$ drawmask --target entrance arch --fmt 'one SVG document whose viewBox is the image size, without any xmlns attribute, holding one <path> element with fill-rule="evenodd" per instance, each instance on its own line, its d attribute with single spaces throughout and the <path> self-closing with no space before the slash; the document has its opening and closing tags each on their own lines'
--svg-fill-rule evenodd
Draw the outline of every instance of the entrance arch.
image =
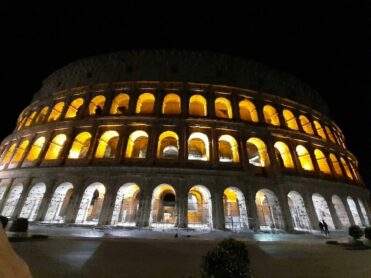
<svg viewBox="0 0 371 278">
<path fill-rule="evenodd" d="M 133 183 L 126 183 L 120 187 L 117 193 L 111 223 L 111 225 L 124 226 L 135 226 L 139 203 L 139 198 L 140 188 L 137 184 Z"/>
<path fill-rule="evenodd" d="M 97 225 L 98 223 L 103 203 L 105 192 L 106 191 L 105 187 L 102 183 L 96 182 L 87 187 L 82 198 L 79 209 L 76 219 L 75 223 L 80 224 Z"/>
<path fill-rule="evenodd" d="M 175 226 L 176 221 L 177 217 L 176 208 L 176 193 L 174 189 L 171 185 L 165 184 L 161 184 L 155 188 L 153 192 L 151 206 L 150 225 L 156 227 L 170 228 Z"/>
<path fill-rule="evenodd" d="M 235 230 L 245 230 L 249 229 L 247 212 L 245 199 L 244 195 L 241 190 L 236 187 L 229 187 L 224 190 L 223 199 L 224 208 L 225 224 L 225 228 Z"/>
<path fill-rule="evenodd" d="M 38 211 L 45 193 L 46 189 L 46 187 L 44 183 L 38 183 L 32 187 L 24 204 L 20 214 L 19 217 L 23 218 L 27 218 L 29 221 L 33 221 L 36 219 Z"/>
<path fill-rule="evenodd" d="M 304 201 L 302 197 L 299 193 L 295 191 L 292 191 L 288 193 L 288 201 L 289 207 L 295 230 L 310 230 L 311 226 L 309 218 L 305 207 Z"/>
<path fill-rule="evenodd" d="M 203 228 L 205 227 L 210 228 L 212 227 L 212 210 L 211 195 L 209 190 L 205 186 L 201 185 L 196 185 L 191 188 L 188 193 L 188 215 L 187 213 L 188 221 L 188 227 Z"/>
<path fill-rule="evenodd" d="M 360 217 L 355 203 L 352 197 L 348 196 L 347 198 L 347 202 L 350 210 L 352 214 L 355 225 L 362 226 L 362 222 Z"/>
<path fill-rule="evenodd" d="M 332 202 L 334 206 L 336 213 L 341 223 L 343 228 L 346 228 L 350 226 L 351 225 L 344 205 L 341 199 L 337 195 L 333 195 L 332 198 Z"/>
<path fill-rule="evenodd" d="M 312 199 L 315 210 L 319 221 L 326 220 L 324 221 L 328 224 L 328 228 L 334 230 L 335 230 L 335 228 L 331 214 L 327 203 L 323 196 L 317 193 L 315 193 L 312 195 Z"/>
<path fill-rule="evenodd" d="M 44 221 L 52 223 L 64 223 L 65 221 L 65 216 L 67 207 L 73 192 L 73 187 L 72 183 L 66 182 L 64 182 L 57 187 L 50 202 Z"/>
<path fill-rule="evenodd" d="M 22 192 L 23 190 L 23 186 L 22 184 L 18 184 L 11 188 L 11 189 L 9 194 L 7 198 L 3 209 L 1 215 L 7 217 L 12 217 L 12 215 L 19 200 Z"/>
<path fill-rule="evenodd" d="M 268 189 L 260 189 L 256 194 L 255 200 L 257 211 L 260 227 L 261 230 L 270 230 L 273 228 L 280 229 L 284 229 L 284 224 L 281 210 L 278 199 L 272 191 Z"/>
</svg>

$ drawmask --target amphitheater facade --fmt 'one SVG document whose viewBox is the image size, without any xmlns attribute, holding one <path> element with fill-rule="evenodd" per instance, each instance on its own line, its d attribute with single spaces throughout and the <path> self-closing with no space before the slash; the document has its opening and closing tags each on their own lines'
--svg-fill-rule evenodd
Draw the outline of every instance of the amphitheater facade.
<svg viewBox="0 0 371 278">
<path fill-rule="evenodd" d="M 257 63 L 221 54 L 197 52 L 160 50 L 120 52 L 83 59 L 65 66 L 45 79 L 41 88 L 20 115 L 15 130 L 2 141 L 0 148 L 0 214 L 13 219 L 23 217 L 35 222 L 83 225 L 107 225 L 127 227 L 133 226 L 158 228 L 185 227 L 197 229 L 263 230 L 308 231 L 318 228 L 318 222 L 325 220 L 331 230 L 344 229 L 353 224 L 368 226 L 370 222 L 369 194 L 357 170 L 358 162 L 355 156 L 346 149 L 343 132 L 329 117 L 327 107 L 317 92 L 293 77 Z"/>
</svg>

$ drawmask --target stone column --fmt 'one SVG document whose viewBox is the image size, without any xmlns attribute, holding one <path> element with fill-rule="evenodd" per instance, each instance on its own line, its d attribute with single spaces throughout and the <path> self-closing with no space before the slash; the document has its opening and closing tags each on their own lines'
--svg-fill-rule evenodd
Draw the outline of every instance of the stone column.
<svg viewBox="0 0 371 278">
<path fill-rule="evenodd" d="M 137 221 L 136 223 L 137 227 L 144 227 L 149 226 L 151 210 L 152 199 L 152 195 L 150 191 L 143 190 L 143 191 L 140 195 L 138 212 L 137 217 Z"/>
<path fill-rule="evenodd" d="M 103 203 L 99 217 L 98 225 L 109 225 L 111 222 L 111 220 L 114 208 L 115 200 L 115 188 L 111 185 L 113 184 L 107 184 L 106 189 L 107 187 L 105 194 Z"/>
<path fill-rule="evenodd" d="M 32 187 L 31 184 L 31 180 L 27 181 L 29 182 L 22 183 L 23 185 L 23 190 L 15 208 L 10 218 L 13 219 L 17 218 L 19 215 L 28 196 L 29 192 Z"/>
<path fill-rule="evenodd" d="M 327 198 L 324 197 L 327 203 L 331 216 L 333 220 L 334 225 L 336 229 L 342 229 L 342 225 L 341 222 L 338 217 L 336 211 L 332 202 L 331 197 Z"/>
<path fill-rule="evenodd" d="M 256 231 L 258 230 L 260 225 L 258 217 L 255 199 L 256 197 L 256 192 L 251 188 L 249 189 L 248 200 L 248 210 L 249 226 L 252 230 Z"/>
<path fill-rule="evenodd" d="M 350 221 L 351 225 L 356 225 L 355 222 L 353 215 L 351 211 L 348 203 L 346 198 L 342 198 L 341 196 L 341 199 L 345 207 L 346 212 L 348 215 L 348 217 Z"/>
<path fill-rule="evenodd" d="M 84 192 L 86 187 L 84 182 L 79 183 L 81 184 L 76 184 L 73 190 L 73 192 L 69 202 L 67 206 L 65 217 L 65 223 L 75 223 L 76 218 Z"/>
<path fill-rule="evenodd" d="M 53 196 L 54 192 L 53 193 L 54 182 L 52 182 L 51 185 L 46 187 L 46 191 L 44 194 L 43 198 L 36 216 L 35 221 L 43 221 L 45 217 L 47 211 L 49 207 L 49 205 Z"/>
<path fill-rule="evenodd" d="M 288 199 L 287 194 L 286 196 L 284 192 L 280 192 L 279 196 L 278 197 L 280 204 L 281 209 L 284 223 L 283 224 L 287 232 L 291 232 L 294 231 L 293 219 L 292 218 L 290 209 L 288 203 Z"/>
<path fill-rule="evenodd" d="M 182 190 L 178 190 L 176 198 L 177 219 L 177 226 L 180 228 L 186 228 L 188 224 L 188 197 L 187 193 Z"/>
<path fill-rule="evenodd" d="M 319 225 L 318 227 L 319 220 L 313 203 L 312 196 L 309 192 L 305 192 L 303 196 L 304 203 L 307 210 L 307 213 L 311 223 L 313 229 L 318 230 L 319 230 Z"/>
<path fill-rule="evenodd" d="M 354 199 L 355 204 L 359 215 L 363 226 L 367 226 L 365 221 L 364 216 L 363 214 L 360 206 L 357 199 Z"/>
<path fill-rule="evenodd" d="M 215 192 L 212 196 L 212 202 L 213 220 L 214 228 L 217 229 L 224 230 L 225 228 L 224 210 L 223 199 L 223 193 L 217 192 Z"/>
<path fill-rule="evenodd" d="M 9 194 L 11 191 L 11 184 L 13 183 L 14 179 L 9 179 L 7 183 L 7 184 L 2 183 L 1 186 L 5 186 L 6 187 L 5 192 L 4 192 L 1 200 L 0 201 L 0 216 L 1 214 L 3 209 L 7 199 L 8 199 Z"/>
</svg>

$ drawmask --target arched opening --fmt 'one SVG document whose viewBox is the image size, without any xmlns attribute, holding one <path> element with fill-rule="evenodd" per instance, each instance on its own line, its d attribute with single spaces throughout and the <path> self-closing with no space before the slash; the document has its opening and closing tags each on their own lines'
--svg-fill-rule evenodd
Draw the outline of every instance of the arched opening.
<svg viewBox="0 0 371 278">
<path fill-rule="evenodd" d="M 231 102 L 227 99 L 223 97 L 217 97 L 215 101 L 215 113 L 216 117 L 221 118 L 232 119 L 233 117 Z"/>
<path fill-rule="evenodd" d="M 250 101 L 246 99 L 239 102 L 239 106 L 240 118 L 245 121 L 256 122 L 258 122 L 259 121 L 257 111 L 255 105 Z"/>
<path fill-rule="evenodd" d="M 66 135 L 62 134 L 59 134 L 55 136 L 50 144 L 46 154 L 45 156 L 45 160 L 50 160 L 57 159 L 59 158 L 65 143 L 66 139 L 67 139 Z"/>
<path fill-rule="evenodd" d="M 229 187 L 224 190 L 223 199 L 224 212 L 225 222 L 225 228 L 233 230 L 233 231 L 246 230 L 249 228 L 247 212 L 246 205 L 245 197 L 241 190 L 236 187 Z"/>
<path fill-rule="evenodd" d="M 23 158 L 25 151 L 29 144 L 29 142 L 28 140 L 24 140 L 17 148 L 11 162 L 13 163 L 17 163 L 21 161 Z"/>
<path fill-rule="evenodd" d="M 177 159 L 179 154 L 179 140 L 178 136 L 175 132 L 171 131 L 166 131 L 161 133 L 158 140 L 157 155 L 158 158 L 169 159 Z"/>
<path fill-rule="evenodd" d="M 111 106 L 110 113 L 111 114 L 115 115 L 116 114 L 124 114 L 128 112 L 129 106 L 130 96 L 127 94 L 120 93 L 114 98 Z"/>
<path fill-rule="evenodd" d="M 359 180 L 360 179 L 359 174 L 356 169 L 354 165 L 354 162 L 349 158 L 348 157 L 349 161 L 349 165 L 351 170 L 351 172 L 355 180 Z"/>
<path fill-rule="evenodd" d="M 286 124 L 287 127 L 293 130 L 297 130 L 299 129 L 298 126 L 296 119 L 296 118 L 293 113 L 289 110 L 288 109 L 284 109 L 283 112 L 283 114 Z"/>
<path fill-rule="evenodd" d="M 44 183 L 38 183 L 32 187 L 24 204 L 20 214 L 19 217 L 22 218 L 26 218 L 30 221 L 32 221 L 36 220 L 39 209 L 46 190 L 46 187 Z"/>
<path fill-rule="evenodd" d="M 334 143 L 336 143 L 335 139 L 332 132 L 331 133 L 331 129 L 327 126 L 325 126 L 325 128 L 328 138 Z"/>
<path fill-rule="evenodd" d="M 155 98 L 153 94 L 149 93 L 145 93 L 140 95 L 137 101 L 136 110 L 136 114 L 152 114 L 154 109 Z"/>
<path fill-rule="evenodd" d="M 224 135 L 220 136 L 218 141 L 219 159 L 220 162 L 231 162 L 238 163 L 239 159 L 238 144 L 234 137 L 233 137 L 229 135 Z"/>
<path fill-rule="evenodd" d="M 341 157 L 340 160 L 346 173 L 347 177 L 351 180 L 353 180 L 353 177 L 348 166 L 347 162 Z"/>
<path fill-rule="evenodd" d="M 325 174 L 331 174 L 331 171 L 327 161 L 327 159 L 326 157 L 321 150 L 317 149 L 316 148 L 314 152 L 317 163 L 318 166 L 321 172 Z"/>
<path fill-rule="evenodd" d="M 2 203 L 2 201 L 6 191 L 8 187 L 7 186 L 3 184 L 4 185 L 0 185 L 0 206 Z"/>
<path fill-rule="evenodd" d="M 37 124 L 45 122 L 47 114 L 49 110 L 49 107 L 47 106 L 43 108 L 39 113 L 36 119 L 36 122 Z"/>
<path fill-rule="evenodd" d="M 310 122 L 306 116 L 302 115 L 299 116 L 300 123 L 305 133 L 312 135 L 314 135 L 314 133 L 311 122 Z"/>
<path fill-rule="evenodd" d="M 176 194 L 174 189 L 171 185 L 163 184 L 156 187 L 153 192 L 151 206 L 151 211 L 150 224 L 151 226 L 165 228 L 174 227 L 176 220 L 177 215 L 176 214 Z"/>
<path fill-rule="evenodd" d="M 4 165 L 8 163 L 9 163 L 10 160 L 14 152 L 16 145 L 16 143 L 13 143 L 10 147 L 6 153 L 6 154 L 3 160 L 2 159 L 2 164 Z"/>
<path fill-rule="evenodd" d="M 96 150 L 95 157 L 98 158 L 114 158 L 116 155 L 117 146 L 119 138 L 119 135 L 117 131 L 111 130 L 107 131 L 102 134 L 99 140 L 98 146 Z"/>
<path fill-rule="evenodd" d="M 323 196 L 317 193 L 315 193 L 312 195 L 312 199 L 313 203 L 316 213 L 317 217 L 319 221 L 323 221 L 324 220 L 327 224 L 329 229 L 334 230 L 335 230 L 335 228 L 331 214 L 327 203 Z"/>
<path fill-rule="evenodd" d="M 38 159 L 40 155 L 41 151 L 43 148 L 45 141 L 45 137 L 40 137 L 36 140 L 35 140 L 30 149 L 25 160 L 28 161 L 34 161 Z"/>
<path fill-rule="evenodd" d="M 189 114 L 195 116 L 207 116 L 207 102 L 205 98 L 203 96 L 199 95 L 192 95 L 189 101 Z"/>
<path fill-rule="evenodd" d="M 205 186 L 201 185 L 197 185 L 192 187 L 188 193 L 188 227 L 201 228 L 212 228 L 212 208 L 211 195 L 209 190 Z"/>
<path fill-rule="evenodd" d="M 365 207 L 362 201 L 358 198 L 358 200 L 357 200 L 361 210 L 361 212 L 363 216 L 365 226 L 369 226 L 370 224 L 367 212 Z"/>
<path fill-rule="evenodd" d="M 260 189 L 256 194 L 255 200 L 260 228 L 261 230 L 284 229 L 284 224 L 281 210 L 278 199 L 274 193 L 270 190 L 266 189 Z"/>
<path fill-rule="evenodd" d="M 305 206 L 304 201 L 301 195 L 295 191 L 292 191 L 288 193 L 288 203 L 295 230 L 311 230 L 311 226 L 310 222 Z"/>
<path fill-rule="evenodd" d="M 164 98 L 162 108 L 162 114 L 175 115 L 180 114 L 181 112 L 181 100 L 179 96 L 175 94 L 167 94 Z"/>
<path fill-rule="evenodd" d="M 280 126 L 279 116 L 276 110 L 273 106 L 269 105 L 265 105 L 263 109 L 264 119 L 265 119 L 265 123 L 275 126 Z"/>
<path fill-rule="evenodd" d="M 25 127 L 27 127 L 31 126 L 31 125 L 33 122 L 36 116 L 36 111 L 32 112 L 31 114 L 27 119 L 26 124 L 25 122 Z"/>
<path fill-rule="evenodd" d="M 350 223 L 348 215 L 347 215 L 345 207 L 342 201 L 337 195 L 333 195 L 332 198 L 332 203 L 334 207 L 336 214 L 340 221 L 342 225 L 342 228 L 345 229 L 350 226 Z"/>
<path fill-rule="evenodd" d="M 84 102 L 83 98 L 77 98 L 72 101 L 65 115 L 65 118 L 75 118 L 80 113 L 81 109 L 80 109 L 82 106 Z"/>
<path fill-rule="evenodd" d="M 350 210 L 352 214 L 355 225 L 362 226 L 362 222 L 360 217 L 355 203 L 353 199 L 349 195 L 347 198 L 347 202 Z"/>
<path fill-rule="evenodd" d="M 91 100 L 89 104 L 89 115 L 102 115 L 106 99 L 103 95 L 98 95 Z"/>
<path fill-rule="evenodd" d="M 89 149 L 91 141 L 92 135 L 88 132 L 83 132 L 78 134 L 75 138 L 71 148 L 69 152 L 68 158 L 71 159 L 80 159 L 85 158 Z"/>
<path fill-rule="evenodd" d="M 261 139 L 254 137 L 247 139 L 246 145 L 247 153 L 247 154 L 249 161 L 249 163 L 255 166 L 260 167 L 265 167 L 269 166 L 270 162 L 267 150 L 265 143 Z"/>
<path fill-rule="evenodd" d="M 325 133 L 325 132 L 321 125 L 318 121 L 314 120 L 313 123 L 315 127 L 316 131 L 317 129 L 317 133 L 322 139 L 326 140 L 327 139 Z"/>
<path fill-rule="evenodd" d="M 88 186 L 85 191 L 80 204 L 79 211 L 78 211 L 75 223 L 79 224 L 96 225 L 98 224 L 99 218 L 101 211 L 105 194 L 105 186 L 98 182 L 97 182 Z"/>
<path fill-rule="evenodd" d="M 280 141 L 279 141 L 274 144 L 276 158 L 280 165 L 286 168 L 294 168 L 294 165 L 290 151 L 287 145 L 284 143 Z"/>
<path fill-rule="evenodd" d="M 139 204 L 139 196 L 140 190 L 139 186 L 134 183 L 128 183 L 121 186 L 117 193 L 113 212 L 112 216 L 111 225 L 126 226 L 136 226 L 136 220 Z"/>
<path fill-rule="evenodd" d="M 56 104 L 55 103 L 54 107 L 53 107 L 48 119 L 48 122 L 55 121 L 57 121 L 60 117 L 64 107 L 65 103 L 64 102 L 60 102 Z"/>
<path fill-rule="evenodd" d="M 296 152 L 300 162 L 301 166 L 302 169 L 306 171 L 314 171 L 314 169 L 312 161 L 310 155 L 305 147 L 301 145 L 298 145 L 296 148 Z"/>
<path fill-rule="evenodd" d="M 204 134 L 199 132 L 194 132 L 189 136 L 188 143 L 188 160 L 198 160 L 209 161 L 210 157 L 209 156 L 209 141 L 207 135 Z"/>
<path fill-rule="evenodd" d="M 131 133 L 128 140 L 125 157 L 128 158 L 140 158 L 138 159 L 146 158 L 148 141 L 149 137 L 147 133 L 146 132 L 141 130 L 138 130 Z"/>
<path fill-rule="evenodd" d="M 336 175 L 341 176 L 343 176 L 343 174 L 340 164 L 335 155 L 331 153 L 329 156 L 332 164 L 335 171 Z"/>
<path fill-rule="evenodd" d="M 66 182 L 64 182 L 57 187 L 50 202 L 47 212 L 45 216 L 44 221 L 52 223 L 64 223 L 68 204 L 69 204 L 70 200 L 72 196 L 74 187 L 73 187 L 72 183 Z"/>
<path fill-rule="evenodd" d="M 13 186 L 10 191 L 7 198 L 3 209 L 1 215 L 9 218 L 13 216 L 12 215 L 19 200 L 22 192 L 23 190 L 23 186 L 22 184 L 18 184 L 18 185 Z"/>
</svg>

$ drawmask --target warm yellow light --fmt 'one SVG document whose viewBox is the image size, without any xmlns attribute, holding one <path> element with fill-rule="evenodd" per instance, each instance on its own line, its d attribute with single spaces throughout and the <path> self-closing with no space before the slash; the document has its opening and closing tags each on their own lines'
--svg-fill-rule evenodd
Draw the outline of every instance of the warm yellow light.
<svg viewBox="0 0 371 278">
<path fill-rule="evenodd" d="M 269 166 L 270 162 L 269 157 L 265 143 L 261 139 L 254 137 L 247 139 L 246 145 L 247 147 L 247 152 L 249 160 L 249 163 L 259 167 L 265 167 Z"/>
<path fill-rule="evenodd" d="M 284 143 L 280 141 L 279 141 L 275 143 L 274 146 L 278 151 L 283 163 L 283 166 L 286 168 L 294 168 L 294 166 L 291 154 L 289 149 L 287 145 Z"/>
<path fill-rule="evenodd" d="M 173 115 L 180 114 L 181 112 L 181 100 L 179 96 L 175 94 L 168 94 L 164 97 L 162 109 L 162 114 L 168 114 Z"/>
<path fill-rule="evenodd" d="M 232 189 L 231 188 L 227 188 L 226 190 L 225 188 L 224 194 L 227 200 L 231 202 L 236 202 L 238 199 L 237 193 Z"/>
<path fill-rule="evenodd" d="M 153 94 L 149 93 L 144 93 L 140 95 L 137 101 L 136 110 L 136 114 L 152 114 L 154 109 L 155 98 Z"/>
<path fill-rule="evenodd" d="M 79 134 L 75 137 L 75 138 L 69 153 L 68 158 L 73 159 L 84 158 L 86 155 L 90 146 L 91 137 L 92 137 L 90 133 L 88 132 L 83 132 Z"/>
<path fill-rule="evenodd" d="M 39 113 L 36 119 L 36 123 L 43 123 L 46 119 L 47 114 L 49 110 L 49 107 L 47 106 L 43 108 Z"/>
<path fill-rule="evenodd" d="M 119 135 L 117 131 L 110 130 L 103 133 L 100 138 L 98 146 L 96 150 L 95 157 L 98 158 L 111 158 L 115 156 Z"/>
<path fill-rule="evenodd" d="M 219 161 L 232 161 L 236 163 L 240 162 L 239 161 L 238 143 L 237 142 L 232 136 L 228 135 L 223 135 L 221 136 L 220 136 L 218 141 L 219 145 Z"/>
<path fill-rule="evenodd" d="M 296 152 L 300 162 L 302 169 L 306 170 L 307 171 L 314 171 L 314 169 L 312 161 L 310 157 L 310 155 L 305 147 L 301 145 L 298 145 L 296 148 Z"/>
<path fill-rule="evenodd" d="M 223 97 L 220 97 L 215 100 L 215 113 L 216 117 L 221 118 L 223 118 L 232 119 L 233 116 L 232 111 L 231 102 L 227 99 Z"/>
<path fill-rule="evenodd" d="M 326 174 L 331 174 L 331 170 L 330 169 L 326 158 L 322 151 L 318 149 L 315 149 L 314 153 L 317 161 L 317 163 L 319 167 L 320 171 Z"/>
<path fill-rule="evenodd" d="M 137 130 L 130 134 L 127 145 L 125 156 L 127 158 L 146 158 L 148 139 L 148 135 L 145 131 L 141 130 Z"/>
<path fill-rule="evenodd" d="M 342 164 L 348 178 L 352 180 L 353 180 L 353 177 L 348 166 L 347 162 L 342 158 L 340 158 L 340 160 Z"/>
<path fill-rule="evenodd" d="M 7 152 L 2 162 L 3 165 L 7 164 L 9 162 L 14 151 L 16 146 L 16 143 L 13 143 Z"/>
<path fill-rule="evenodd" d="M 111 106 L 110 113 L 111 114 L 122 114 L 127 111 L 128 111 L 129 107 L 130 96 L 127 94 L 119 93 L 114 99 Z"/>
<path fill-rule="evenodd" d="M 195 116 L 207 116 L 207 104 L 206 100 L 203 96 L 199 95 L 194 95 L 190 98 L 189 103 L 189 114 Z"/>
<path fill-rule="evenodd" d="M 65 118 L 74 118 L 76 117 L 78 112 L 82 105 L 83 105 L 84 101 L 82 98 L 78 98 L 74 100 L 73 100 L 70 105 L 66 113 Z"/>
<path fill-rule="evenodd" d="M 51 143 L 50 144 L 47 152 L 45 156 L 45 160 L 49 160 L 58 159 L 62 150 L 64 146 L 64 144 L 67 138 L 66 135 L 62 134 L 58 134 L 60 135 L 55 136 Z"/>
<path fill-rule="evenodd" d="M 59 119 L 63 110 L 64 106 L 64 102 L 59 102 L 53 107 L 48 119 L 48 122 L 55 121 Z"/>
<path fill-rule="evenodd" d="M 38 159 L 45 142 L 45 137 L 39 137 L 33 144 L 26 158 L 26 161 L 33 161 L 37 159 Z"/>
<path fill-rule="evenodd" d="M 280 126 L 280 123 L 278 114 L 276 110 L 273 106 L 269 105 L 265 105 L 263 109 L 263 112 L 265 120 L 266 123 L 272 125 L 276 126 Z"/>
<path fill-rule="evenodd" d="M 297 123 L 296 119 L 294 115 L 290 110 L 286 109 L 283 110 L 283 115 L 286 122 L 287 127 L 293 130 L 297 130 L 299 129 Z"/>
<path fill-rule="evenodd" d="M 321 125 L 318 121 L 313 121 L 315 127 L 319 136 L 323 139 L 325 140 L 327 139 L 324 131 Z"/>
<path fill-rule="evenodd" d="M 300 123 L 305 133 L 313 135 L 314 133 L 312 126 L 310 122 L 306 116 L 302 115 L 299 116 Z"/>
<path fill-rule="evenodd" d="M 325 126 L 325 129 L 330 140 L 334 143 L 335 143 L 335 139 L 333 135 L 333 134 L 328 126 Z"/>
<path fill-rule="evenodd" d="M 20 161 L 23 157 L 25 151 L 29 143 L 29 141 L 28 140 L 24 140 L 20 146 L 19 145 L 16 151 L 14 157 L 13 155 L 12 163 L 16 163 Z"/>
<path fill-rule="evenodd" d="M 188 143 L 188 159 L 191 160 L 200 160 L 209 161 L 209 141 L 207 135 L 204 134 L 199 132 L 194 132 L 189 136 Z"/>
<path fill-rule="evenodd" d="M 158 158 L 176 158 L 178 157 L 179 143 L 178 144 L 179 139 L 177 134 L 175 132 L 171 131 L 166 131 L 162 133 L 161 133 L 158 140 L 157 155 Z"/>
<path fill-rule="evenodd" d="M 240 118 L 245 121 L 259 122 L 256 108 L 254 104 L 250 101 L 245 99 L 245 100 L 240 101 L 239 104 Z"/>
<path fill-rule="evenodd" d="M 25 124 L 25 127 L 29 127 L 33 122 L 34 119 L 36 115 L 36 111 L 34 111 L 28 118 Z"/>
<path fill-rule="evenodd" d="M 338 160 L 337 159 L 335 155 L 331 153 L 329 156 L 334 169 L 336 174 L 339 176 L 343 176 L 343 171 L 342 173 L 341 167 Z"/>
<path fill-rule="evenodd" d="M 89 115 L 94 115 L 100 110 L 99 114 L 100 113 L 102 113 L 104 108 L 106 98 L 102 95 L 99 95 L 95 97 L 90 101 L 89 108 Z"/>
</svg>

